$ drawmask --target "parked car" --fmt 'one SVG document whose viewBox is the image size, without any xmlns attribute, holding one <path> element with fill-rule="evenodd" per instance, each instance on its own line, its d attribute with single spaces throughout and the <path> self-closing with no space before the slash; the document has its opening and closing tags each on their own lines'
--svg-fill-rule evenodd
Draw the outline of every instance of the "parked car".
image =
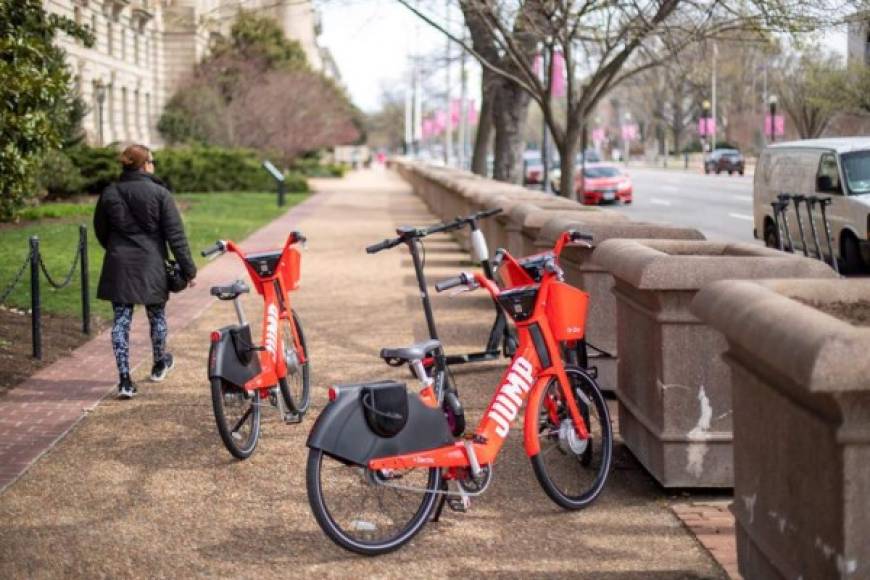
<svg viewBox="0 0 870 580">
<path fill-rule="evenodd" d="M 726 170 L 730 175 L 736 172 L 740 175 L 744 175 L 745 165 L 744 159 L 739 150 L 733 149 L 716 149 L 710 153 L 705 160 L 704 168 L 706 175 L 714 171 L 717 175 Z"/>
<path fill-rule="evenodd" d="M 523 181 L 524 185 L 540 185 L 543 180 L 543 163 L 540 151 L 525 151 L 523 155 Z"/>
<path fill-rule="evenodd" d="M 763 239 L 769 247 L 778 247 L 778 238 L 771 205 L 781 193 L 832 198 L 831 205 L 827 210 L 835 254 L 848 272 L 859 272 L 870 267 L 870 137 L 853 137 L 852 138 L 820 139 L 778 143 L 767 147 L 760 156 L 754 178 L 754 236 Z M 794 247 L 801 252 L 802 246 L 793 202 L 787 212 L 789 230 Z M 815 253 L 814 242 L 810 234 L 806 206 L 802 203 L 801 208 L 805 237 L 810 255 Z M 828 252 L 820 217 L 816 215 L 816 224 L 823 252 Z M 817 205 L 814 213 L 820 213 Z"/>
<path fill-rule="evenodd" d="M 623 203 L 628 204 L 632 203 L 633 186 L 629 175 L 617 166 L 601 163 L 591 163 L 585 166 L 584 175 L 584 187 L 581 193 L 580 167 L 578 166 L 575 173 L 575 191 L 578 201 L 586 205 L 598 205 L 604 203 Z M 560 172 L 557 171 L 551 180 L 551 187 L 554 192 L 559 192 Z"/>
</svg>

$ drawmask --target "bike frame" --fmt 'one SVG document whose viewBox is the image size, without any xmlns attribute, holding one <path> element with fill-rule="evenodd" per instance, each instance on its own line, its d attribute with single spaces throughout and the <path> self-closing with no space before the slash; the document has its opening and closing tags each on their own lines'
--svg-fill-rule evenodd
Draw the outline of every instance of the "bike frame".
<svg viewBox="0 0 870 580">
<path fill-rule="evenodd" d="M 242 261 L 257 292 L 263 297 L 264 305 L 262 328 L 262 346 L 256 348 L 261 372 L 246 383 L 243 388 L 248 391 L 260 390 L 261 399 L 268 397 L 268 389 L 277 384 L 280 378 L 286 378 L 288 370 L 283 356 L 277 356 L 284 351 L 283 337 L 278 327 L 280 319 L 288 321 L 299 363 L 304 365 L 306 354 L 302 348 L 295 324 L 292 319 L 289 292 L 298 288 L 299 268 L 301 257 L 298 251 L 292 247 L 298 240 L 296 233 L 291 233 L 285 242 L 276 266 L 271 274 L 264 275 L 257 271 L 250 262 L 257 257 L 271 252 L 245 253 L 232 241 L 223 242 L 225 251 L 236 254 Z M 247 323 L 237 297 L 235 301 L 240 326 Z"/>
<path fill-rule="evenodd" d="M 547 273 L 537 285 L 538 290 L 531 316 L 522 321 L 516 321 L 519 345 L 508 369 L 503 373 L 499 386 L 471 439 L 464 439 L 439 448 L 395 456 L 372 459 L 367 466 L 373 470 L 428 468 L 471 468 L 473 471 L 494 461 L 502 447 L 510 429 L 510 424 L 516 419 L 525 401 L 524 447 L 529 457 L 539 454 L 538 421 L 534 415 L 551 380 L 556 380 L 578 437 L 584 440 L 589 438 L 587 425 L 577 405 L 559 352 L 560 344 L 552 332 L 553 313 L 547 309 L 547 305 L 558 284 L 564 285 L 554 273 Z M 496 299 L 504 292 L 483 274 L 477 273 L 472 277 L 477 285 L 484 288 Z M 554 260 L 570 239 L 567 233 L 561 236 L 553 250 Z M 558 424 L 554 406 L 550 403 L 547 408 Z M 433 406 L 431 397 L 423 396 L 421 400 Z M 510 262 L 522 271 L 514 259 L 509 257 Z"/>
</svg>

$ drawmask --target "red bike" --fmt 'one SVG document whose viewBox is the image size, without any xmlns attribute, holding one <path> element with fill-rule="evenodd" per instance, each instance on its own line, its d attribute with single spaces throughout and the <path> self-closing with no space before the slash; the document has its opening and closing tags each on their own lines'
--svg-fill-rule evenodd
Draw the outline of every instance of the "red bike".
<svg viewBox="0 0 870 580">
<path fill-rule="evenodd" d="M 246 459 L 254 452 L 259 438 L 261 402 L 267 400 L 279 410 L 286 423 L 299 423 L 310 404 L 309 360 L 301 322 L 291 307 L 289 292 L 297 288 L 300 275 L 300 253 L 291 246 L 306 241 L 301 232 L 291 232 L 281 250 L 245 254 L 233 241 L 219 241 L 202 252 L 204 258 L 230 252 L 236 254 L 243 262 L 256 290 L 263 298 L 262 345 L 253 344 L 251 330 L 239 301 L 240 295 L 251 290 L 243 280 L 211 288 L 211 294 L 221 300 L 233 300 L 239 323 L 212 331 L 208 370 L 213 406 L 218 431 L 225 446 L 235 458 Z"/>
<path fill-rule="evenodd" d="M 612 458 L 612 430 L 607 405 L 593 376 L 582 367 L 563 363 L 563 352 L 584 339 L 588 294 L 565 284 L 557 258 L 566 244 L 592 239 L 577 232 L 565 232 L 550 251 L 519 261 L 503 252 L 502 277 L 510 287 L 503 290 L 483 274 L 464 274 L 436 285 L 438 292 L 459 286 L 464 291 L 485 288 L 516 323 L 520 344 L 476 430 L 454 439 L 440 401 L 443 394 L 423 368 L 422 359 L 441 348 L 437 339 L 403 348 L 382 349 L 380 356 L 389 362 L 403 361 L 411 365 L 422 385 L 419 395 L 407 392 L 405 384 L 389 381 L 338 386 L 329 389 L 330 401 L 316 421 L 308 438 L 307 488 L 310 506 L 321 528 L 339 547 L 370 556 L 394 550 L 409 541 L 433 515 L 436 520 L 446 502 L 455 511 L 466 511 L 471 497 L 482 494 L 491 482 L 494 463 L 524 402 L 528 402 L 524 417 L 524 445 L 542 489 L 557 504 L 570 511 L 587 507 L 599 496 L 607 480 Z"/>
</svg>

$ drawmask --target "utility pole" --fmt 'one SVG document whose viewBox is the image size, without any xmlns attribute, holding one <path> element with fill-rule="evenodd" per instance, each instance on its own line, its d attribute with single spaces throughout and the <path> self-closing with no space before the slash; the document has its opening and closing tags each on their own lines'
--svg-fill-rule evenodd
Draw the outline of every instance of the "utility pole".
<svg viewBox="0 0 870 580">
<path fill-rule="evenodd" d="M 404 128 L 404 155 L 410 155 L 412 151 L 413 141 L 413 102 L 414 80 L 415 76 L 412 68 L 410 81 L 406 88 L 405 93 Z"/>
<path fill-rule="evenodd" d="M 450 166 L 452 161 L 452 131 L 451 124 L 452 120 L 451 85 L 451 41 L 449 36 L 446 36 L 445 53 L 445 115 L 446 119 L 444 133 L 444 158 L 445 166 Z M 445 26 L 449 27 L 450 19 L 450 2 L 445 2 Z"/>
<path fill-rule="evenodd" d="M 458 139 L 459 142 L 457 156 L 459 170 L 466 170 L 466 158 L 468 130 L 467 121 L 468 112 L 467 103 L 467 87 L 466 50 L 462 48 L 460 58 L 461 67 L 460 82 L 460 92 L 459 121 L 458 128 L 459 132 Z M 467 39 L 464 25 L 463 28 L 463 45 L 465 45 Z"/>
<path fill-rule="evenodd" d="M 711 151 L 716 149 L 716 135 L 718 127 L 717 118 L 717 64 L 718 48 L 716 42 L 713 40 L 712 71 L 712 108 L 713 128 L 711 140 Z"/>
<path fill-rule="evenodd" d="M 542 179 L 541 188 L 546 193 L 549 179 L 549 156 L 548 127 L 541 107 L 542 121 L 541 156 L 542 164 Z M 545 42 L 542 48 L 542 64 L 541 69 L 543 87 L 548 87 L 549 80 L 552 76 L 552 64 L 548 58 L 548 43 Z M 545 98 L 549 99 L 552 95 L 548 92 Z"/>
</svg>

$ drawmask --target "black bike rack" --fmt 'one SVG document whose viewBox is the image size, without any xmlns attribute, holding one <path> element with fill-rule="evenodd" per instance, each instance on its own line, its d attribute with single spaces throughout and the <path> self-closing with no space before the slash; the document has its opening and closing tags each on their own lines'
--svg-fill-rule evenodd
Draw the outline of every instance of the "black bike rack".
<svg viewBox="0 0 870 580">
<path fill-rule="evenodd" d="M 793 202 L 802 251 L 805 256 L 812 257 L 807 241 L 801 211 L 801 205 L 805 204 L 808 220 L 808 224 L 814 245 L 813 257 L 830 265 L 839 274 L 839 268 L 833 245 L 831 230 L 827 217 L 827 207 L 833 202 L 830 197 L 807 196 L 782 193 L 777 196 L 777 201 L 771 202 L 776 237 L 779 250 L 794 253 L 795 249 L 790 230 L 788 212 L 789 207 Z M 819 241 L 814 209 L 817 204 L 820 209 L 820 217 L 827 244 L 827 257 Z"/>
</svg>

